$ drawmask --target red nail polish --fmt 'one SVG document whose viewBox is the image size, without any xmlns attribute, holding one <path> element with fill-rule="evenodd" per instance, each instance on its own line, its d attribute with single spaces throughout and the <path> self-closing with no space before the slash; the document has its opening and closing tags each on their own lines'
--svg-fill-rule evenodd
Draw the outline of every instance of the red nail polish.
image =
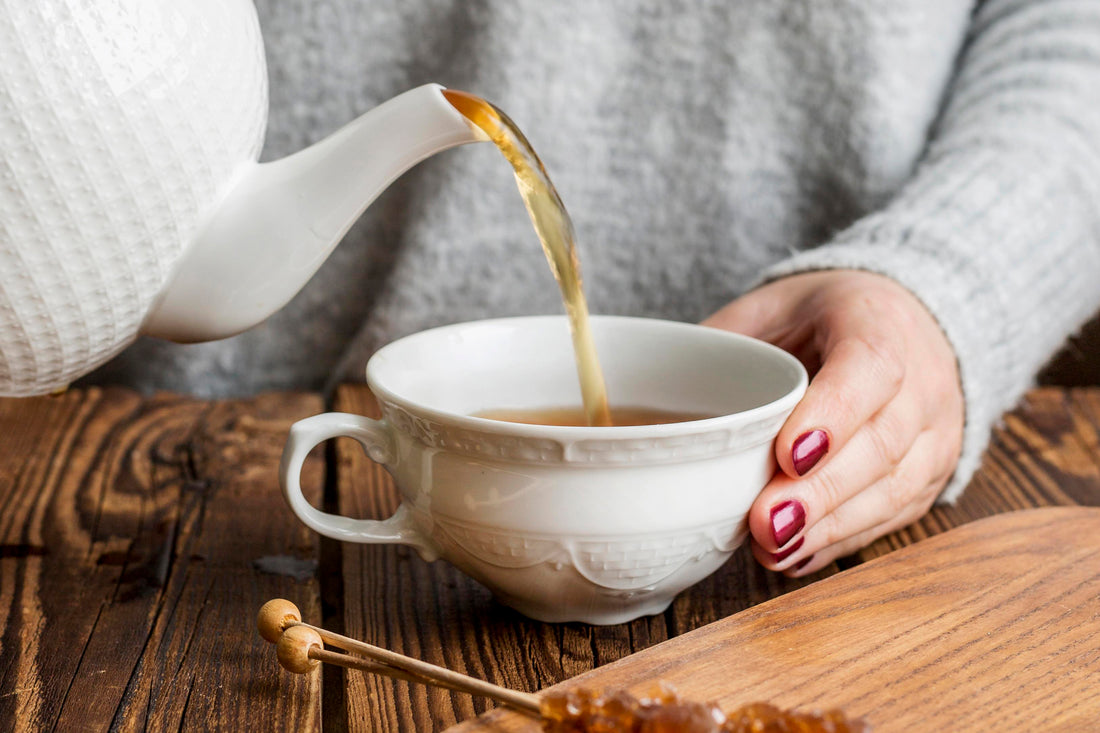
<svg viewBox="0 0 1100 733">
<path fill-rule="evenodd" d="M 795 564 L 793 568 L 795 571 L 799 571 L 806 567 L 813 559 L 814 555 L 812 554 Z"/>
<path fill-rule="evenodd" d="M 795 471 L 800 476 L 804 475 L 812 469 L 828 451 L 829 445 L 829 438 L 827 433 L 820 429 L 814 429 L 803 434 L 796 439 L 792 447 L 792 460 Z"/>
<path fill-rule="evenodd" d="M 771 509 L 770 518 L 774 540 L 777 547 L 781 547 L 791 540 L 805 526 L 805 510 L 801 503 L 795 500 L 787 500 L 776 505 Z"/>
<path fill-rule="evenodd" d="M 777 563 L 781 562 L 799 549 L 803 545 L 804 537 L 800 537 L 792 546 L 784 550 L 772 554 L 773 561 Z"/>
</svg>

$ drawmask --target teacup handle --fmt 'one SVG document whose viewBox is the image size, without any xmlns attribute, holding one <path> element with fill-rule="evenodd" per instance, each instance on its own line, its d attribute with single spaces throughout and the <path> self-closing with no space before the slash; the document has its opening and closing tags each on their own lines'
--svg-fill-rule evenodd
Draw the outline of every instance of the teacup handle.
<svg viewBox="0 0 1100 733">
<path fill-rule="evenodd" d="M 426 561 L 438 559 L 439 553 L 428 537 L 417 528 L 406 505 L 400 505 L 393 515 L 384 520 L 357 519 L 324 512 L 311 505 L 304 497 L 300 482 L 301 469 L 308 454 L 315 446 L 328 439 L 345 436 L 356 439 L 371 459 L 384 466 L 393 460 L 393 440 L 388 423 L 358 415 L 334 412 L 317 415 L 298 421 L 291 426 L 280 464 L 279 475 L 284 493 L 292 511 L 309 527 L 321 534 L 338 540 L 372 544 L 393 543 L 413 546 Z"/>
</svg>

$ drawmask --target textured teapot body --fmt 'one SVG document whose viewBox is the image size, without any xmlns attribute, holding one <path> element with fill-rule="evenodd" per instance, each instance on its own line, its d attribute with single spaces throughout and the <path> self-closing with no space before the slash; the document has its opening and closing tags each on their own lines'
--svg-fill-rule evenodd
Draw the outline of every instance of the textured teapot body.
<svg viewBox="0 0 1100 733">
<path fill-rule="evenodd" d="M 3 142 L 0 188 L 0 394 L 32 394 L 58 388 L 107 359 L 131 342 L 187 245 L 242 165 L 259 157 L 267 111 L 266 70 L 257 16 L 250 0 L 119 0 L 106 3 L 72 3 L 58 0 L 9 4 L 0 26 L 0 89 L 8 97 L 0 107 L 0 138 Z"/>
<path fill-rule="evenodd" d="M 0 395 L 33 395 L 61 388 L 110 358 L 142 333 L 180 341 L 203 341 L 234 335 L 260 322 L 295 296 L 366 207 L 394 179 L 425 157 L 454 146 L 487 138 L 443 98 L 439 85 L 425 84 L 387 101 L 310 147 L 276 162 L 257 164 L 267 115 L 266 65 L 258 21 L 251 0 L 113 0 L 104 3 L 36 0 L 8 4 L 0 15 Z"/>
</svg>

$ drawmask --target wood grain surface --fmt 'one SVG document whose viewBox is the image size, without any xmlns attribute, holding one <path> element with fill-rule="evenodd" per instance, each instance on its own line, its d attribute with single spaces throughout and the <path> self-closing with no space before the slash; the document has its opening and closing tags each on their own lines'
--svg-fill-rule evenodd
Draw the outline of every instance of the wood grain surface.
<svg viewBox="0 0 1100 733">
<path fill-rule="evenodd" d="M 244 401 L 210 402 L 164 395 L 147 399 L 129 391 L 92 389 L 27 400 L 0 400 L 0 681 L 0 730 L 192 730 L 281 729 L 289 719 L 302 731 L 320 728 L 320 675 L 288 679 L 276 665 L 272 651 L 254 632 L 255 611 L 271 596 L 295 598 L 305 613 L 318 614 L 317 541 L 284 507 L 275 471 L 289 423 L 323 408 L 318 396 L 271 395 Z M 310 486 L 321 486 L 322 462 L 313 459 L 307 469 Z"/>
<path fill-rule="evenodd" d="M 494 602 L 486 590 L 444 562 L 426 563 L 407 547 L 343 545 L 344 634 L 516 689 L 533 692 L 620 659 L 870 559 L 973 520 L 1016 509 L 1057 505 L 1100 505 L 1100 389 L 1035 390 L 997 432 L 982 469 L 957 505 L 937 507 L 918 523 L 809 578 L 796 581 L 762 570 L 743 547 L 716 573 L 679 596 L 665 614 L 611 627 L 570 624 L 546 625 L 529 620 Z M 348 728 L 363 731 L 442 730 L 489 708 L 491 704 L 468 696 L 355 673 L 342 673 Z M 380 518 L 390 515 L 398 502 L 389 475 L 368 460 L 356 442 L 342 439 L 337 446 L 337 487 L 341 512 L 350 516 Z M 337 391 L 336 410 L 377 416 L 372 396 L 363 386 L 349 384 Z"/>
<path fill-rule="evenodd" d="M 792 581 L 760 569 L 743 549 L 716 573 L 680 596 L 665 614 L 613 627 L 535 623 L 495 603 L 486 590 L 443 562 L 427 563 L 405 547 L 349 545 L 320 539 L 293 518 L 280 494 L 275 473 L 290 422 L 326 409 L 317 394 L 271 394 L 249 399 L 212 402 L 170 395 L 143 397 L 127 390 L 75 390 L 54 397 L 0 400 L 0 730 L 213 729 L 407 731 L 441 730 L 490 710 L 485 700 L 330 668 L 300 678 L 278 670 L 272 651 L 253 631 L 253 618 L 261 602 L 279 595 L 297 602 L 307 621 L 509 687 L 533 692 L 607 665 L 799 589 L 811 590 L 834 574 L 984 517 L 1043 506 L 1100 506 L 1100 388 L 1034 390 L 996 432 L 981 470 L 957 505 L 936 507 L 923 519 L 808 579 Z M 389 475 L 366 459 L 357 443 L 344 438 L 317 450 L 308 463 L 302 483 L 314 504 L 360 517 L 385 517 L 397 506 Z M 339 389 L 335 409 L 371 414 L 374 400 L 361 384 Z M 1091 664 L 1100 645 L 1081 640 L 1080 659 Z"/>
<path fill-rule="evenodd" d="M 574 679 L 562 684 L 593 689 L 625 688 L 642 695 L 658 679 L 672 684 L 687 699 L 716 702 L 726 710 L 751 701 L 768 701 L 786 708 L 815 709 L 837 708 L 868 721 L 877 733 L 947 730 L 957 733 L 1029 730 L 1096 731 L 1100 717 L 1100 508 L 1046 508 L 1010 513 L 980 520 L 859 566 Z M 455 733 L 537 732 L 541 726 L 527 715 L 501 710 L 453 729 Z"/>
</svg>

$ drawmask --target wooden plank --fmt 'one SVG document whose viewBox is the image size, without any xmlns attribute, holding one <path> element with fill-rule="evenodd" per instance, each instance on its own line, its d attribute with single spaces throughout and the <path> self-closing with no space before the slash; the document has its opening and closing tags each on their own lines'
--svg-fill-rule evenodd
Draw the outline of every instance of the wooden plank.
<svg viewBox="0 0 1100 733">
<path fill-rule="evenodd" d="M 795 591 L 570 681 L 569 685 L 601 689 L 624 688 L 641 695 L 658 679 L 671 683 L 688 699 L 717 702 L 724 710 L 759 699 L 788 708 L 838 708 L 869 720 L 875 731 L 948 730 L 963 733 L 996 730 L 1093 730 L 1100 715 L 1096 681 L 1100 676 L 1100 620 L 1095 599 L 1100 595 L 1100 508 L 1060 507 L 1008 513 L 973 522 Z M 540 726 L 525 715 L 499 710 L 455 728 L 455 733 L 538 731 Z"/>
<path fill-rule="evenodd" d="M 532 621 L 494 602 L 487 590 L 444 562 L 426 563 L 413 551 L 403 547 L 344 544 L 343 548 L 344 634 L 514 689 L 534 691 L 616 660 L 790 590 L 806 585 L 814 579 L 792 580 L 762 570 L 745 547 L 715 574 L 681 595 L 665 614 L 607 628 L 574 623 L 550 625 Z M 439 730 L 485 711 L 491 704 L 459 693 L 413 686 L 407 683 L 350 672 L 345 674 L 344 692 L 350 729 L 364 731 Z M 397 493 L 388 474 L 366 457 L 357 442 L 345 439 L 337 441 L 337 487 L 341 512 L 352 517 L 385 518 L 397 507 Z M 336 393 L 335 410 L 378 417 L 377 405 L 363 385 L 343 385 Z"/>
<path fill-rule="evenodd" d="M 319 615 L 319 593 L 314 571 L 319 543 L 287 510 L 278 488 L 276 468 L 290 421 L 323 409 L 317 395 L 291 394 L 212 403 L 167 394 L 145 399 L 128 390 L 93 388 L 52 397 L 0 401 L 0 590 L 0 728 L 20 730 L 65 729 L 318 729 L 320 725 L 320 673 L 301 678 L 281 672 L 271 649 L 254 631 L 255 612 L 268 597 L 283 596 L 296 600 L 306 615 Z M 323 462 L 312 458 L 306 469 L 308 485 L 321 486 Z M 301 580 L 286 571 L 302 570 Z"/>
</svg>

